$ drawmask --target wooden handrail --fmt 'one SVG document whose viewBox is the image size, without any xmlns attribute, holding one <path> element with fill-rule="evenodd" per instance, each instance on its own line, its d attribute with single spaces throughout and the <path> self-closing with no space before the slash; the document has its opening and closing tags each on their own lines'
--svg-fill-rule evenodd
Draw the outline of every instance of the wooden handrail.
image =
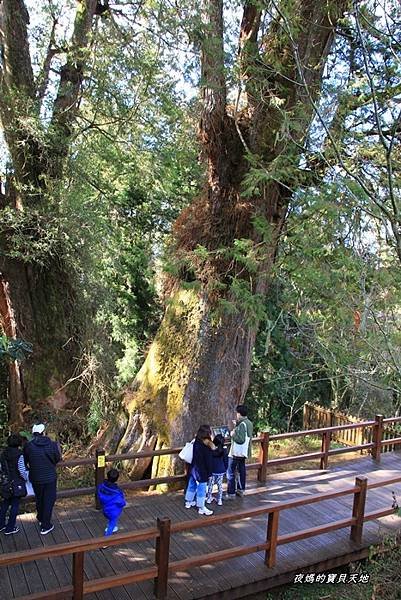
<svg viewBox="0 0 401 600">
<path fill-rule="evenodd" d="M 332 427 L 319 428 L 308 430 L 304 430 L 293 432 L 288 432 L 280 434 L 271 435 L 269 440 L 278 440 L 303 436 L 321 434 L 324 432 L 331 432 L 331 433 L 342 430 L 355 429 L 363 427 L 370 427 L 375 425 L 375 421 L 373 420 L 350 424 L 334 426 Z"/>
<path fill-rule="evenodd" d="M 387 424 L 390 423 L 401 423 L 401 417 L 392 417 L 388 418 L 384 418 L 383 420 L 383 423 Z"/>
<path fill-rule="evenodd" d="M 222 515 L 212 516 L 207 519 L 196 519 L 172 524 L 169 518 L 158 519 L 156 527 L 120 534 L 41 548 L 34 550 L 7 554 L 0 557 L 0 566 L 7 566 L 69 554 L 73 554 L 73 585 L 24 597 L 31 600 L 41 600 L 73 597 L 78 599 L 89 593 L 97 592 L 108 588 L 151 579 L 155 579 L 155 594 L 158 599 L 166 598 L 168 573 L 185 570 L 195 567 L 265 550 L 265 562 L 268 567 L 275 567 L 277 546 L 305 539 L 347 527 L 351 527 L 351 539 L 359 543 L 361 539 L 363 523 L 375 519 L 395 513 L 392 508 L 379 510 L 366 514 L 365 509 L 366 490 L 401 482 L 401 476 L 384 479 L 368 484 L 366 477 L 357 477 L 355 483 L 330 492 L 308 495 L 271 506 L 264 506 Z M 207 527 L 258 516 L 263 514 L 269 515 L 266 541 L 249 546 L 240 546 L 211 553 L 204 554 L 169 563 L 169 547 L 171 534 Z M 84 555 L 86 551 L 98 549 L 105 545 L 114 546 L 141 541 L 156 539 L 155 565 L 140 570 L 83 582 L 83 569 Z M 350 494 L 354 495 L 352 516 L 322 525 L 278 536 L 278 521 L 281 511 L 291 509 Z"/>
<path fill-rule="evenodd" d="M 129 542 L 138 542 L 158 538 L 159 532 L 157 526 L 136 531 L 132 531 L 111 536 L 104 536 L 60 544 L 52 546 L 41 547 L 30 551 L 16 552 L 0 555 L 0 566 L 8 566 L 28 562 L 35 560 L 57 556 L 73 554 L 78 551 L 84 552 L 101 548 L 106 545 L 111 546 L 122 545 Z"/>
<path fill-rule="evenodd" d="M 245 465 L 248 470 L 257 470 L 259 482 L 266 482 L 268 466 L 278 466 L 303 461 L 320 460 L 320 469 L 327 469 L 329 457 L 361 450 L 370 450 L 374 459 L 379 461 L 382 448 L 401 444 L 401 436 L 386 440 L 382 439 L 383 431 L 383 424 L 396 423 L 401 423 L 401 417 L 383 418 L 377 414 L 375 420 L 369 420 L 356 423 L 270 435 L 268 431 L 251 439 L 255 443 L 260 443 L 259 461 Z M 64 498 L 85 495 L 94 495 L 97 509 L 99 505 L 96 495 L 96 485 L 104 479 L 105 464 L 116 461 L 133 460 L 169 455 L 177 455 L 182 448 L 167 448 L 158 450 L 106 455 L 99 449 L 96 457 L 75 458 L 58 463 L 59 468 L 95 465 L 95 486 L 80 488 L 63 489 L 58 491 L 58 498 Z M 271 442 L 278 442 L 285 439 L 292 439 L 312 435 L 322 436 L 322 451 L 269 459 L 269 446 Z M 339 431 L 354 430 L 360 428 L 372 428 L 374 441 L 349 447 L 331 449 L 330 446 L 332 434 Z M 185 474 L 177 475 L 126 482 L 120 485 L 125 489 L 136 489 L 163 484 L 182 484 L 186 479 Z M 104 455 L 103 462 L 99 462 L 99 455 Z"/>
</svg>

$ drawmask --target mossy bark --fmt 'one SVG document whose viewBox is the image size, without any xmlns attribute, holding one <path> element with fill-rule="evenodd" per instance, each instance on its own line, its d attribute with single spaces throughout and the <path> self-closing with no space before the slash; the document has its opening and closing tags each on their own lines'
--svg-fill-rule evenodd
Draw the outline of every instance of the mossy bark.
<svg viewBox="0 0 401 600">
<path fill-rule="evenodd" d="M 0 45 L 1 49 L 0 80 L 0 118 L 10 157 L 11 167 L 4 194 L 0 188 L 0 210 L 5 208 L 9 217 L 15 215 L 17 222 L 23 217 L 34 216 L 31 223 L 27 217 L 17 236 L 26 235 L 26 243 L 40 241 L 42 225 L 36 226 L 36 217 L 45 222 L 50 206 L 54 208 L 57 203 L 62 181 L 65 161 L 68 154 L 76 119 L 76 110 L 82 86 L 85 66 L 90 59 L 89 49 L 97 4 L 97 0 L 83 0 L 77 4 L 76 16 L 70 39 L 66 43 L 66 60 L 60 67 L 59 83 L 50 95 L 54 97 L 53 106 L 46 98 L 46 127 L 42 119 L 41 104 L 45 96 L 46 86 L 35 80 L 30 53 L 28 29 L 29 13 L 23 0 L 1 0 L 0 5 Z M 59 247 L 56 254 L 43 252 L 39 259 L 22 255 L 24 251 L 16 249 L 13 226 L 1 228 L 0 249 L 0 328 L 12 337 L 20 337 L 33 344 L 33 357 L 21 364 L 10 364 L 9 375 L 10 413 L 14 424 L 21 422 L 24 414 L 31 415 L 30 408 L 36 412 L 42 401 L 57 402 L 58 407 L 70 400 L 64 388 L 74 369 L 74 360 L 79 354 L 77 345 L 78 335 L 77 316 L 79 305 L 77 297 L 73 292 L 71 270 L 63 261 L 63 248 Z M 45 70 L 49 74 L 55 49 L 49 46 Z"/>
<path fill-rule="evenodd" d="M 43 269 L 34 265 L 25 265 L 22 261 L 1 257 L 0 262 L 1 282 L 0 324 L 5 333 L 10 337 L 21 338 L 31 343 L 33 347 L 32 355 L 20 363 L 9 363 L 9 384 L 10 418 L 12 426 L 22 425 L 25 417 L 30 420 L 34 417 L 44 415 L 51 409 L 53 403 L 57 409 L 69 402 L 75 389 L 66 386 L 67 381 L 73 376 L 78 350 L 79 325 L 76 316 L 78 303 L 71 287 L 68 283 L 63 269 L 56 263 L 53 269 Z"/>
<path fill-rule="evenodd" d="M 206 295 L 198 290 L 181 289 L 176 290 L 169 302 L 163 322 L 151 346 L 146 359 L 135 380 L 124 394 L 124 405 L 129 417 L 125 432 L 118 447 L 119 452 L 177 446 L 192 438 L 201 423 L 228 424 L 233 417 L 235 406 L 243 400 L 248 384 L 249 367 L 255 332 L 245 323 L 242 315 L 227 315 L 214 318 L 211 304 Z M 158 475 L 174 473 L 174 464 L 169 457 L 160 457 L 153 466 Z M 150 461 L 140 461 L 131 469 L 131 475 L 137 476 L 142 474 Z"/>
</svg>

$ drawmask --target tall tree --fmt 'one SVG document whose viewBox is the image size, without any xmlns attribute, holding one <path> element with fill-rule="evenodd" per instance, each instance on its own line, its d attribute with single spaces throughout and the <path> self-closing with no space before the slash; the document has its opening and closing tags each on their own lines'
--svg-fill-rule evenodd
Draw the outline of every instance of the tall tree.
<svg viewBox="0 0 401 600">
<path fill-rule="evenodd" d="M 223 0 L 203 0 L 201 7 L 201 21 L 196 31 L 201 47 L 201 112 L 199 136 L 206 168 L 206 180 L 204 190 L 179 217 L 175 224 L 169 254 L 171 275 L 165 316 L 140 371 L 123 396 L 125 413 L 112 433 L 113 442 L 120 437 L 120 450 L 178 444 L 192 436 L 195 428 L 202 422 L 228 422 L 236 404 L 243 400 L 248 386 L 251 356 L 257 327 L 290 197 L 300 174 L 300 161 L 314 113 L 314 104 L 319 98 L 324 67 L 334 39 L 337 24 L 348 4 L 344 1 L 323 3 L 316 0 L 303 0 L 260 3 L 255 1 L 244 1 L 238 41 L 239 92 L 234 106 L 228 102 L 224 41 Z M 155 467 L 160 473 L 171 468 L 161 460 Z M 144 467 L 141 463 L 132 472 L 140 475 Z"/>
<path fill-rule="evenodd" d="M 80 327 L 76 318 L 77 300 L 70 269 L 66 264 L 57 242 L 40 254 L 40 260 L 32 254 L 32 248 L 45 246 L 49 241 L 48 229 L 51 225 L 51 215 L 56 216 L 64 165 L 72 139 L 85 70 L 88 65 L 92 36 L 98 4 L 97 0 L 77 1 L 71 35 L 62 48 L 58 46 L 55 36 L 58 18 L 52 10 L 48 46 L 41 69 L 35 79 L 28 38 L 29 15 L 23 0 L 1 0 L 0 5 L 1 20 L 0 35 L 1 54 L 0 73 L 0 115 L 11 164 L 0 198 L 2 215 L 0 249 L 0 325 L 6 335 L 25 339 L 33 345 L 33 355 L 22 367 L 18 362 L 10 364 L 10 412 L 12 423 L 20 422 L 23 404 L 39 398 L 43 399 L 58 393 L 62 402 L 67 399 L 64 387 L 72 373 Z M 58 67 L 58 75 L 49 94 L 50 72 Z M 53 65 L 56 54 L 59 62 Z"/>
</svg>

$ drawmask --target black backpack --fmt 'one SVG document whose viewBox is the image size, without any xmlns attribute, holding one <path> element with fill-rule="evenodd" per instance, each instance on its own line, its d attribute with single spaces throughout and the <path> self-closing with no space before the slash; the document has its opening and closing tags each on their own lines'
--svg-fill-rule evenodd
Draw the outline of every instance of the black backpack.
<svg viewBox="0 0 401 600">
<path fill-rule="evenodd" d="M 12 497 L 12 491 L 10 494 L 11 488 L 11 482 L 9 474 L 9 470 L 7 462 L 4 456 L 4 450 L 0 458 L 0 496 L 6 499 Z"/>
<path fill-rule="evenodd" d="M 4 450 L 0 458 L 0 495 L 5 499 L 9 499 L 13 497 L 23 497 L 27 495 L 26 485 L 24 481 L 17 481 L 11 480 L 8 466 L 6 458 L 4 456 Z"/>
</svg>

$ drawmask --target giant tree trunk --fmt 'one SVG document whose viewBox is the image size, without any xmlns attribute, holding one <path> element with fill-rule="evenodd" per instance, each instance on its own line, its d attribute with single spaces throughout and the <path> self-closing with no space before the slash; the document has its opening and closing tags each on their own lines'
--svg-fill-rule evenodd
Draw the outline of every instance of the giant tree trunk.
<svg viewBox="0 0 401 600">
<path fill-rule="evenodd" d="M 205 190 L 179 218 L 173 230 L 173 253 L 179 272 L 172 286 L 164 318 L 143 366 L 123 397 L 125 417 L 120 417 L 114 429 L 104 433 L 103 443 L 108 437 L 114 443 L 119 439 L 119 452 L 181 444 L 192 437 L 201 423 L 229 424 L 236 404 L 244 400 L 249 380 L 251 358 L 257 327 L 257 314 L 252 316 L 252 298 L 257 304 L 266 292 L 291 193 L 299 179 L 299 165 L 304 143 L 314 114 L 313 105 L 319 95 L 324 65 L 333 40 L 337 21 L 342 15 L 347 2 L 323 3 L 318 0 L 297 0 L 291 3 L 280 2 L 274 7 L 269 31 L 261 36 L 259 30 L 262 19 L 260 3 L 245 2 L 239 38 L 239 64 L 242 92 L 236 107 L 227 105 L 224 61 L 222 0 L 204 0 L 201 9 L 203 24 L 201 94 L 203 106 L 199 132 L 207 173 Z M 164 457 L 152 465 L 154 474 L 170 473 L 175 469 L 174 460 Z M 250 244 L 252 256 L 256 257 L 253 265 L 237 256 L 238 240 Z M 142 459 L 132 470 L 132 475 L 140 476 L 150 462 Z M 251 167 L 254 173 L 254 191 L 243 194 L 244 183 L 249 184 Z M 243 297 L 237 292 L 245 289 Z"/>
<path fill-rule="evenodd" d="M 43 268 L 34 264 L 25 264 L 21 261 L 2 257 L 0 261 L 0 324 L 8 337 L 27 340 L 33 345 L 33 353 L 22 363 L 15 361 L 8 364 L 9 380 L 10 415 L 11 426 L 22 425 L 24 414 L 30 419 L 44 410 L 43 417 L 49 408 L 62 409 L 70 400 L 73 395 L 70 388 L 66 384 L 73 375 L 79 351 L 77 341 L 79 337 L 79 321 L 75 314 L 76 308 L 75 297 L 64 269 L 55 261 L 51 268 Z"/>
<path fill-rule="evenodd" d="M 23 411 L 33 406 L 34 414 L 45 400 L 59 408 L 69 400 L 68 382 L 74 371 L 79 327 L 77 316 L 79 301 L 74 291 L 70 269 L 64 264 L 62 247 L 38 258 L 25 256 L 14 240 L 24 238 L 28 248 L 30 241 L 40 244 L 40 237 L 47 226 L 46 219 L 50 206 L 56 206 L 65 160 L 68 154 L 84 72 L 85 62 L 89 60 L 90 33 L 93 25 L 97 4 L 96 0 L 84 0 L 78 3 L 72 34 L 66 46 L 66 59 L 60 70 L 60 76 L 52 108 L 47 101 L 46 116 L 51 115 L 50 123 L 44 124 L 41 119 L 41 106 L 45 96 L 51 65 L 55 53 L 53 29 L 40 78 L 35 81 L 30 54 L 28 32 L 29 15 L 23 0 L 0 0 L 0 116 L 11 161 L 10 173 L 4 192 L 0 188 L 0 207 L 10 224 L 1 223 L 0 252 L 0 330 L 13 338 L 21 337 L 33 345 L 32 358 L 20 364 L 9 364 L 9 389 L 10 413 L 13 424 L 22 423 Z M 17 223 L 17 236 L 13 227 Z"/>
</svg>

